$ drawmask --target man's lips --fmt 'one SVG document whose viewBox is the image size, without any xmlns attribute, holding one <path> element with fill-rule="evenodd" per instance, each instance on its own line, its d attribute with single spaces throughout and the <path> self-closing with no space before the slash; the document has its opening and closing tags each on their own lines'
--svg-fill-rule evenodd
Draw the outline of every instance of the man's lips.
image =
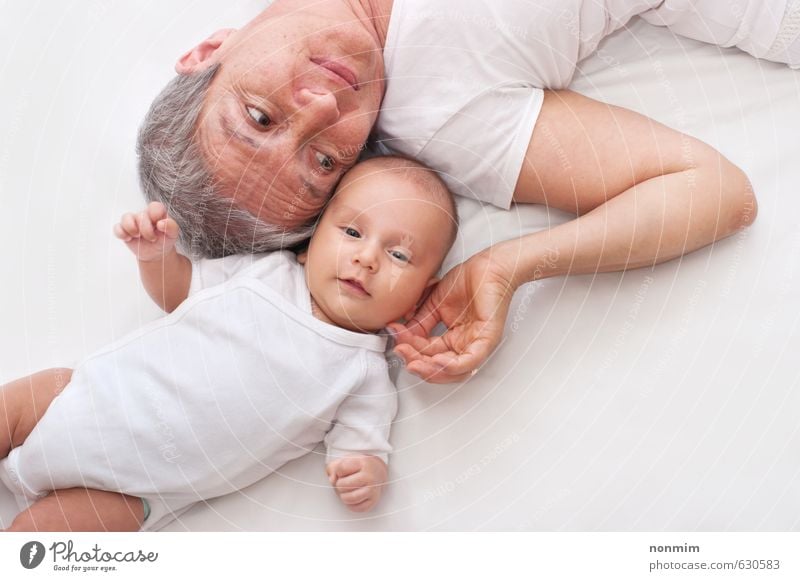
<svg viewBox="0 0 800 581">
<path fill-rule="evenodd" d="M 324 59 L 326 58 L 312 58 L 310 61 L 333 74 L 346 84 L 353 88 L 357 92 L 359 89 L 358 80 L 354 72 L 348 67 L 340 62 Z"/>
<path fill-rule="evenodd" d="M 360 296 L 372 296 L 366 290 L 360 282 L 354 279 L 338 279 L 341 284 L 347 289 L 352 290 L 356 294 Z"/>
</svg>

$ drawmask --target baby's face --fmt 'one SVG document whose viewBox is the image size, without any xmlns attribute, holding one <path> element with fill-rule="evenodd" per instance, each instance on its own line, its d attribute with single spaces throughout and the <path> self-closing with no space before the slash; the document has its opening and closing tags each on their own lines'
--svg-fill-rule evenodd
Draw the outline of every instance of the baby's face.
<svg viewBox="0 0 800 581">
<path fill-rule="evenodd" d="M 427 286 L 435 282 L 436 272 L 449 246 L 452 219 L 447 210 L 410 180 L 405 180 L 395 172 L 382 172 L 344 180 L 321 219 L 310 243 L 305 263 L 306 278 L 311 295 L 324 316 L 333 324 L 351 330 L 369 332 L 376 331 L 412 312 Z"/>
</svg>

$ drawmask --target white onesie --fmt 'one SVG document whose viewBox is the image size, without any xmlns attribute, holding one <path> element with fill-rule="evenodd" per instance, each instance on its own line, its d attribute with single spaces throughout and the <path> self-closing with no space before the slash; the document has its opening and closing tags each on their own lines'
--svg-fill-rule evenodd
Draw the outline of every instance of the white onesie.
<svg viewBox="0 0 800 581">
<path fill-rule="evenodd" d="M 380 154 L 396 152 L 411 156 L 437 170 L 455 193 L 508 209 L 543 100 L 543 89 L 568 88 L 579 61 L 594 52 L 601 40 L 639 14 L 653 24 L 665 25 L 678 34 L 724 46 L 738 46 L 756 56 L 800 65 L 800 0 L 394 0 L 384 52 L 387 88 L 375 129 L 372 150 Z"/>
<path fill-rule="evenodd" d="M 74 371 L 70 384 L 54 400 L 23 445 L 14 449 L 0 464 L 0 477 L 13 492 L 33 500 L 52 490 L 79 487 L 116 491 L 146 499 L 152 511 L 142 530 L 158 528 L 193 503 L 237 491 L 267 476 L 286 462 L 307 453 L 324 439 L 329 460 L 349 454 L 372 454 L 386 461 L 389 450 L 388 433 L 396 411 L 396 392 L 387 372 L 384 337 L 356 333 L 321 322 L 313 316 L 303 270 L 289 251 L 265 255 L 232 257 L 195 263 L 190 295 L 173 313 L 126 336 L 84 360 Z"/>
</svg>

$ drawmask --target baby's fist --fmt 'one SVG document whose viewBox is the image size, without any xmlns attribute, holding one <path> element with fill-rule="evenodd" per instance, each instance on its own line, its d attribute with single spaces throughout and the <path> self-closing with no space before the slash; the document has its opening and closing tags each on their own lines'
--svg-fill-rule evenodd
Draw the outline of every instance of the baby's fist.
<svg viewBox="0 0 800 581">
<path fill-rule="evenodd" d="M 119 223 L 114 226 L 114 234 L 126 244 L 137 257 L 138 261 L 147 262 L 160 260 L 174 248 L 179 234 L 178 224 L 168 216 L 166 208 L 161 202 L 151 202 L 144 211 L 137 213 L 127 213 L 123 215 Z"/>
<path fill-rule="evenodd" d="M 366 512 L 373 508 L 377 503 L 387 479 L 387 470 L 386 465 L 380 458 L 364 455 L 366 456 L 347 456 L 330 462 L 326 468 L 329 480 L 334 488 L 341 501 L 351 510 L 355 512 Z"/>
</svg>

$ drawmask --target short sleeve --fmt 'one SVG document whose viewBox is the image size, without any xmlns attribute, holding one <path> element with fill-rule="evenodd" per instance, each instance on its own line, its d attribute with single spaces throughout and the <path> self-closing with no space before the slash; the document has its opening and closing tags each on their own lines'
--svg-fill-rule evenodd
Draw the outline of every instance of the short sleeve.
<svg viewBox="0 0 800 581">
<path fill-rule="evenodd" d="M 188 297 L 203 289 L 218 285 L 228 280 L 237 273 L 247 268 L 267 254 L 241 254 L 239 255 L 231 255 L 217 259 L 203 259 L 192 262 L 192 274 Z"/>
<path fill-rule="evenodd" d="M 452 192 L 458 195 L 491 204 L 502 209 L 510 209 L 517 182 L 521 173 L 535 124 L 539 116 L 544 98 L 544 90 L 523 84 L 511 84 L 485 93 L 474 99 L 433 134 L 422 149 L 416 154 L 416 158 L 437 170 Z"/>
<path fill-rule="evenodd" d="M 332 427 L 324 439 L 327 449 L 327 462 L 349 455 L 371 455 L 379 457 L 388 464 L 388 455 L 391 451 L 389 440 L 391 425 L 397 411 L 397 396 L 396 389 L 389 377 L 387 365 L 382 354 L 368 353 L 366 357 L 367 369 L 362 384 L 351 393 L 340 405 L 336 413 Z"/>
</svg>

